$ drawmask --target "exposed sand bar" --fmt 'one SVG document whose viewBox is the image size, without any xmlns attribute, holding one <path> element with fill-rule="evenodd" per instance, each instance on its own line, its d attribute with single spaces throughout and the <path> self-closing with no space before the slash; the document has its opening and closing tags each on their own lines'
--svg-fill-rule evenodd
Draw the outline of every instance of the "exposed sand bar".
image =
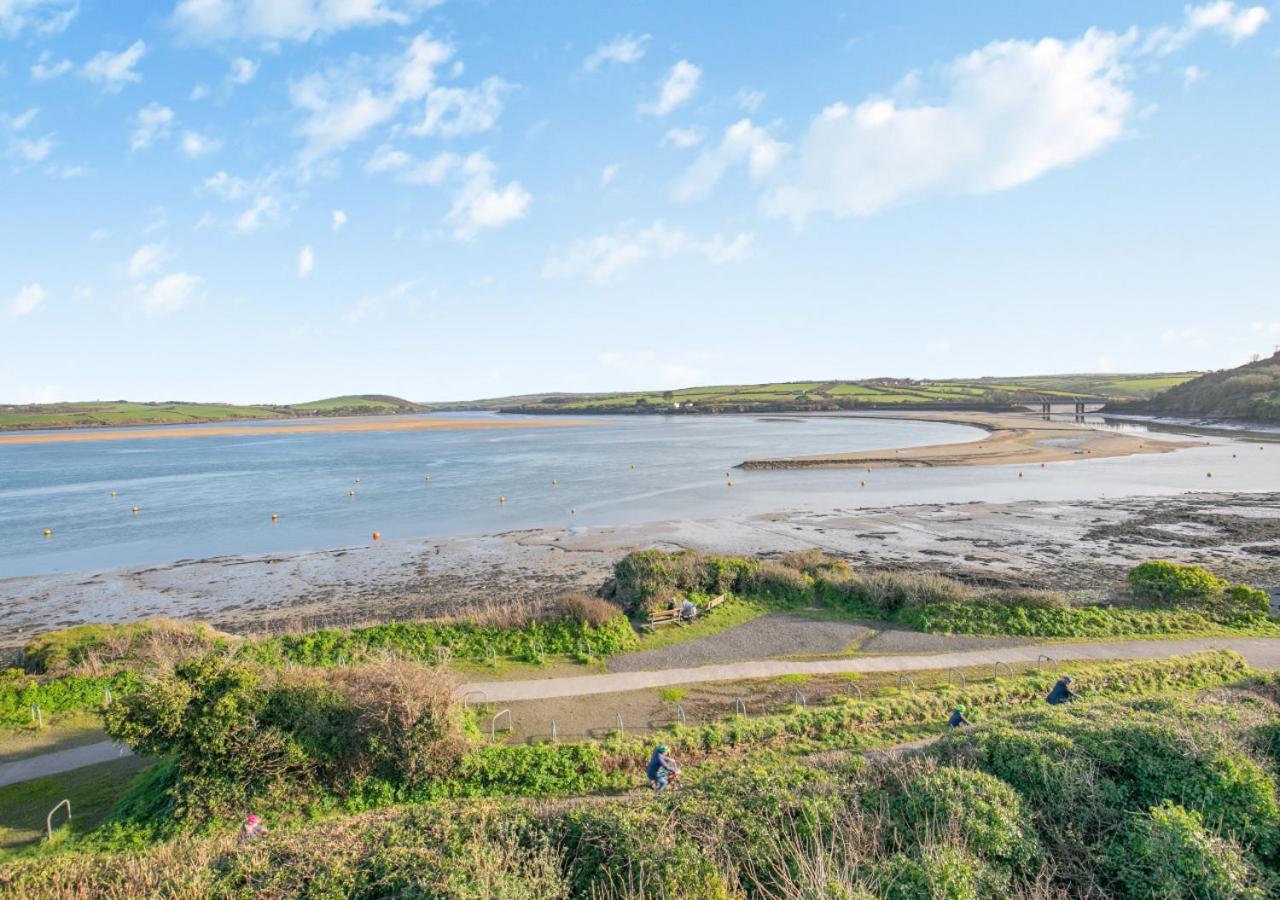
<svg viewBox="0 0 1280 900">
<path fill-rule="evenodd" d="M 973 442 L 894 449 L 748 460 L 738 465 L 744 469 L 852 468 L 921 467 L 1030 464 L 1167 452 L 1196 445 L 1187 441 L 1157 440 L 1147 435 L 1133 435 L 1013 413 L 947 412 L 918 412 L 866 413 L 862 417 L 941 422 L 976 426 L 989 432 L 986 437 Z"/>
<path fill-rule="evenodd" d="M 160 438 L 188 438 L 346 432 L 442 430 L 499 430 L 588 426 L 596 423 L 578 420 L 472 420 L 468 419 L 450 420 L 415 417 L 367 417 L 359 419 L 295 422 L 266 425 L 234 425 L 191 427 L 112 428 L 85 432 L 12 433 L 0 434 L 0 445 L 132 440 Z"/>
</svg>

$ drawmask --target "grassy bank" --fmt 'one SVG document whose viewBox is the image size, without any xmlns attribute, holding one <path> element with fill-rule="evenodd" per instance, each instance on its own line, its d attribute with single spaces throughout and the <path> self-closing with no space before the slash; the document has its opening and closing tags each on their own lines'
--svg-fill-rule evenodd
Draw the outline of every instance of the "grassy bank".
<svg viewBox="0 0 1280 900">
<path fill-rule="evenodd" d="M 638 782 L 647 745 L 633 740 L 562 746 L 474 747 L 433 789 L 398 798 L 405 806 L 359 812 L 358 802 L 318 802 L 327 789 L 316 781 L 293 793 L 291 805 L 262 806 L 274 833 L 261 845 L 238 849 L 230 843 L 233 816 L 130 843 L 127 824 L 176 809 L 155 799 L 176 769 L 145 778 L 96 835 L 78 836 L 0 862 L 0 892 L 16 896 L 177 896 L 688 897 L 1224 897 L 1263 898 L 1277 887 L 1279 722 L 1277 679 L 1247 671 L 1237 656 L 1214 654 L 1181 660 L 1081 667 L 1079 681 L 1091 692 L 1071 709 L 1036 704 L 1044 679 L 1006 680 L 998 692 L 965 694 L 979 721 L 912 756 L 865 758 L 850 752 L 908 735 L 941 731 L 937 718 L 955 696 L 870 698 L 834 707 L 672 732 L 668 742 L 687 770 L 682 790 L 662 798 L 616 790 Z"/>
</svg>

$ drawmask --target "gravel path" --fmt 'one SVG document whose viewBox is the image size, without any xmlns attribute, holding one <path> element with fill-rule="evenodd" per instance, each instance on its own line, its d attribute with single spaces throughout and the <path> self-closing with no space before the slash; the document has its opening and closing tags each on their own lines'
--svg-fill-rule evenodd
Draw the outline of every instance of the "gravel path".
<svg viewBox="0 0 1280 900">
<path fill-rule="evenodd" d="M 718 633 L 661 648 L 622 655 L 608 660 L 610 671 L 625 672 L 802 655 L 831 655 L 844 653 L 876 633 L 869 626 L 858 622 L 818 620 L 790 613 L 771 613 Z"/>
<path fill-rule="evenodd" d="M 1032 664 L 1040 653 L 1048 653 L 1063 663 L 1073 660 L 1158 659 L 1215 649 L 1229 649 L 1241 653 L 1255 667 L 1280 670 L 1280 638 L 1199 638 L 1146 641 L 1126 641 L 978 649 L 931 654 L 862 656 L 820 660 L 769 659 L 650 671 L 637 671 L 546 679 L 466 684 L 466 691 L 485 690 L 488 702 L 504 702 L 609 693 L 695 683 L 772 677 L 791 674 L 829 674 L 845 672 L 901 672 L 1018 662 Z"/>
</svg>

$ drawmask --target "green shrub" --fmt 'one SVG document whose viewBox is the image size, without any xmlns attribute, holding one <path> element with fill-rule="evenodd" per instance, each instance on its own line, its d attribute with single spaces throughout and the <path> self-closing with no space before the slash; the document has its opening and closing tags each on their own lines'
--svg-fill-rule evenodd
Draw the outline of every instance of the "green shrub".
<svg viewBox="0 0 1280 900">
<path fill-rule="evenodd" d="M 99 667 L 124 662 L 149 666 L 158 663 L 172 663 L 196 654 L 201 655 L 225 643 L 227 638 L 203 623 L 189 623 L 166 619 L 149 619 L 120 625 L 87 624 L 45 633 L 28 642 L 23 649 L 23 660 L 26 671 L 37 674 L 60 674 L 80 668 L 88 669 L 79 674 L 102 674 Z"/>
<path fill-rule="evenodd" d="M 105 705 L 108 690 L 114 699 L 125 698 L 139 683 L 139 677 L 129 672 L 119 672 L 108 677 L 97 677 L 74 675 L 43 681 L 27 676 L 6 678 L 0 685 L 0 727 L 19 727 L 33 722 L 32 706 L 38 707 L 46 722 L 51 717 L 67 713 L 98 710 Z"/>
<path fill-rule="evenodd" d="M 779 563 L 763 562 L 751 574 L 747 588 L 748 593 L 768 600 L 781 605 L 797 605 L 809 602 L 813 596 L 813 579 L 805 573 Z"/>
<path fill-rule="evenodd" d="M 1128 573 L 1128 580 L 1131 590 L 1137 598 L 1153 602 L 1167 604 L 1191 601 L 1200 601 L 1221 593 L 1228 584 L 1202 567 L 1194 565 L 1183 565 L 1165 561 L 1147 561 L 1136 566 Z"/>
<path fill-rule="evenodd" d="M 1106 861 L 1118 892 L 1126 897 L 1156 900 L 1228 900 L 1232 898 L 1264 898 L 1264 893 L 1252 868 L 1238 846 L 1217 836 L 1207 829 L 1200 813 L 1167 801 L 1133 817 L 1108 850 Z"/>
<path fill-rule="evenodd" d="M 1070 637 L 1093 638 L 1155 635 L 1254 634 L 1280 634 L 1280 623 L 1270 619 L 1242 615 L 1233 609 L 1206 607 L 1202 609 L 1152 609 L 1097 606 L 1075 607 L 1012 607 L 985 599 L 964 603 L 931 603 L 919 608 L 903 608 L 892 616 L 892 621 L 905 627 L 932 633 L 1042 637 Z"/>
<path fill-rule="evenodd" d="M 1038 841 L 1021 797 L 1015 790 L 995 777 L 980 771 L 943 766 L 916 774 L 904 782 L 893 802 L 893 815 L 899 829 L 913 837 L 913 844 L 922 845 L 937 837 L 952 838 L 978 857 L 1011 870 L 1033 874 L 1040 857 Z"/>
<path fill-rule="evenodd" d="M 825 603 L 857 613 L 865 611 L 883 617 L 890 617 L 904 609 L 920 607 L 933 603 L 964 602 L 970 595 L 968 589 L 960 583 L 944 577 L 930 574 L 898 573 L 874 573 L 865 575 L 852 574 L 823 576 L 818 579 L 817 596 Z"/>
<path fill-rule="evenodd" d="M 614 566 L 615 599 L 633 616 L 652 610 L 665 608 L 676 595 L 682 592 L 702 590 L 704 571 L 701 556 L 689 550 L 673 553 L 657 550 L 631 552 Z"/>
<path fill-rule="evenodd" d="M 974 856 L 962 850 L 945 846 L 930 846 L 917 855 L 895 854 L 873 868 L 873 876 L 876 886 L 875 894 L 885 900 L 991 900 L 1009 896 L 1009 880 Z"/>
</svg>

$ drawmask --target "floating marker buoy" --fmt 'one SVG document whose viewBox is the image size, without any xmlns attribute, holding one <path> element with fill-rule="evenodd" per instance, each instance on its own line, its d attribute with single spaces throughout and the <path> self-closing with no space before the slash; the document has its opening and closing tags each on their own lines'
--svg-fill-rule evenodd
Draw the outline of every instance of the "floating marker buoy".
<svg viewBox="0 0 1280 900">
<path fill-rule="evenodd" d="M 861 487 L 864 487 L 865 489 L 866 483 L 865 479 L 864 481 L 863 479 L 860 483 Z"/>
<path fill-rule="evenodd" d="M 570 510 L 570 514 L 573 515 L 577 514 L 576 513 L 576 509 L 575 508 L 571 508 Z"/>
<path fill-rule="evenodd" d="M 45 528 L 43 531 L 43 536 L 47 538 L 52 536 L 53 532 L 51 528 Z"/>
<path fill-rule="evenodd" d="M 630 469 L 634 470 L 636 465 L 632 464 L 630 465 Z"/>
<path fill-rule="evenodd" d="M 428 475 L 424 477 L 426 481 L 430 481 L 432 476 Z"/>
<path fill-rule="evenodd" d="M 727 482 L 727 486 L 730 487 L 734 486 L 733 485 L 732 479 Z"/>
<path fill-rule="evenodd" d="M 500 504 L 505 504 L 505 496 L 500 496 L 499 499 Z"/>
<path fill-rule="evenodd" d="M 358 477 L 354 479 L 354 482 L 358 484 L 359 482 L 360 484 L 360 477 L 359 479 Z"/>
<path fill-rule="evenodd" d="M 1212 474 L 1213 473 L 1209 472 L 1205 474 L 1207 478 L 1212 478 Z"/>
<path fill-rule="evenodd" d="M 1045 463 L 1041 462 L 1043 463 L 1040 463 L 1040 467 L 1043 468 L 1045 467 Z"/>
<path fill-rule="evenodd" d="M 376 541 L 380 540 L 381 534 L 377 531 L 372 532 L 372 540 Z"/>
<path fill-rule="evenodd" d="M 349 490 L 348 492 L 348 496 L 353 498 L 356 494 L 357 493 L 353 490 Z"/>
<path fill-rule="evenodd" d="M 1022 472 L 1019 472 L 1018 475 L 1019 479 L 1020 478 L 1024 477 Z"/>
<path fill-rule="evenodd" d="M 558 482 L 557 481 L 556 479 L 552 479 L 551 482 L 552 486 L 556 486 Z"/>
<path fill-rule="evenodd" d="M 131 512 L 135 514 L 139 512 L 139 507 L 137 506 L 132 506 L 131 508 Z"/>
<path fill-rule="evenodd" d="M 272 513 L 270 517 L 272 521 L 276 521 L 279 519 L 279 515 L 275 513 Z"/>
<path fill-rule="evenodd" d="M 1233 453 L 1232 456 L 1233 459 L 1237 458 L 1237 454 Z"/>
<path fill-rule="evenodd" d="M 117 491 L 112 491 L 110 492 L 110 496 L 114 498 L 118 496 Z"/>
</svg>

